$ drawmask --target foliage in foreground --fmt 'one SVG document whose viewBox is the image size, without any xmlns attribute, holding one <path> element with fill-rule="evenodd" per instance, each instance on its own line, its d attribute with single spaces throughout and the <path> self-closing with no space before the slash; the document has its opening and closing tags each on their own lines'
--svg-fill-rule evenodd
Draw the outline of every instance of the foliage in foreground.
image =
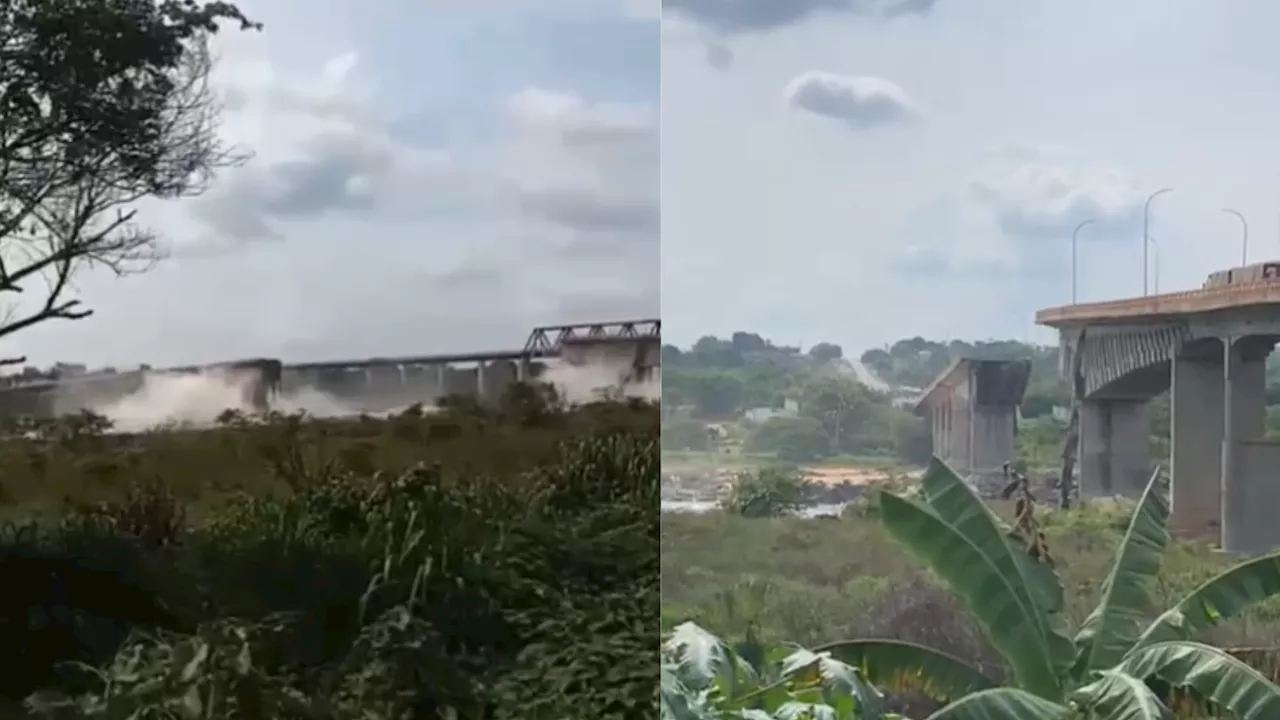
<svg viewBox="0 0 1280 720">
<path fill-rule="evenodd" d="M 884 711 L 884 696 L 864 678 L 861 670 L 832 657 L 829 652 L 816 653 L 801 647 L 768 649 L 752 636 L 735 648 L 690 621 L 679 625 L 663 642 L 660 688 L 661 720 L 797 720 L 809 718 L 828 720 L 894 720 L 901 716 Z"/>
<path fill-rule="evenodd" d="M 574 410 L 550 407 L 463 411 L 317 426 L 354 428 L 375 437 L 439 435 L 442 455 L 430 440 L 418 440 L 419 459 L 406 467 L 355 471 L 327 453 L 306 422 L 235 429 L 275 447 L 263 456 L 288 491 L 237 495 L 189 519 L 163 482 L 141 485 L 124 500 L 86 506 L 51 523 L 32 524 L 0 538 L 6 556 L 0 566 L 6 617 L 29 620 L 0 626 L 0 643 L 24 659 L 21 671 L 4 677 L 4 694 L 15 699 L 36 690 L 27 703 L 34 716 L 53 718 L 313 718 L 383 720 L 394 718 L 629 718 L 655 715 L 658 619 L 658 461 L 656 408 L 645 404 L 604 403 Z M 481 472 L 464 458 L 496 451 L 518 454 L 507 473 Z M 501 445 L 501 439 L 523 433 L 546 443 Z M 163 432 L 132 442 L 170 443 Z"/>
<path fill-rule="evenodd" d="M 838 694 L 833 683 L 853 689 L 852 677 L 869 689 L 872 682 L 888 692 L 922 691 L 944 703 L 928 720 L 1112 718 L 1166 720 L 1173 718 L 1271 718 L 1280 710 L 1280 688 L 1247 662 L 1249 651 L 1227 651 L 1196 641 L 1210 630 L 1280 593 L 1280 552 L 1256 558 L 1221 572 L 1159 614 L 1152 591 L 1169 538 L 1167 480 L 1157 473 L 1128 520 L 1097 605 L 1072 636 L 1067 631 L 1061 583 L 1028 494 L 1020 494 L 1014 524 L 1005 524 L 951 469 L 935 461 L 916 495 L 881 492 L 876 513 L 890 534 L 929 565 L 934 575 L 964 601 L 1010 673 L 1012 684 L 988 673 L 988 668 L 924 645 L 895 639 L 848 640 L 765 653 L 751 641 L 731 649 L 691 624 L 678 625 L 664 648 L 664 699 L 671 718 L 706 717 L 779 718 L 811 717 L 864 719 L 890 717 L 873 690 Z M 788 656 L 808 659 L 809 674 L 762 673 L 751 656 L 778 662 Z"/>
<path fill-rule="evenodd" d="M 1280 688 L 1254 669 L 1224 651 L 1195 641 L 1202 632 L 1280 592 L 1280 553 L 1267 554 L 1235 566 L 1211 579 L 1151 621 L 1148 616 L 1154 605 L 1150 590 L 1168 542 L 1169 492 L 1167 478 L 1157 470 L 1135 508 L 1096 607 L 1072 638 L 1062 616 L 1063 590 L 1051 554 L 1035 521 L 1033 499 L 1023 494 L 1013 526 L 1006 525 L 956 473 L 936 460 L 925 474 L 919 498 L 882 492 L 878 512 L 889 533 L 920 558 L 963 600 L 1011 671 L 1015 685 L 1003 687 L 974 668 L 929 648 L 882 641 L 851 641 L 820 648 L 851 664 L 874 670 L 872 678 L 920 677 L 931 692 L 950 701 L 932 720 L 1092 717 L 1113 718 L 1171 718 L 1179 699 L 1245 720 L 1280 717 Z"/>
</svg>

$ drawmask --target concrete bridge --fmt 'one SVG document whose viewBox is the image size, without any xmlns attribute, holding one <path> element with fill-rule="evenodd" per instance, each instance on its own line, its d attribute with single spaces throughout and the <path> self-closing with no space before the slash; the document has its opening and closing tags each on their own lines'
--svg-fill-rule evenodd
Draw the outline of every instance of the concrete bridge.
<svg viewBox="0 0 1280 720">
<path fill-rule="evenodd" d="M 1266 359 L 1280 339 L 1280 261 L 1215 272 L 1199 290 L 1053 308 L 1037 312 L 1036 322 L 1059 330 L 1064 370 L 1072 367 L 1078 354 L 1085 391 L 1080 413 L 1079 468 L 1082 494 L 1137 495 L 1150 475 L 1146 403 L 1168 389 L 1171 394 L 1171 444 L 1169 466 L 1173 481 L 1171 526 L 1179 535 L 1216 540 L 1225 551 L 1253 553 L 1280 547 L 1280 444 L 1264 440 Z"/>
<path fill-rule="evenodd" d="M 311 387 L 360 411 L 374 412 L 449 395 L 470 395 L 482 401 L 496 399 L 512 382 L 538 380 L 553 362 L 573 366 L 597 366 L 600 384 L 624 385 L 645 382 L 655 377 L 660 364 L 661 322 L 658 318 L 610 322 L 584 323 L 534 328 L 523 347 L 514 350 L 292 363 L 266 358 L 193 366 L 83 375 L 60 380 L 21 384 L 0 390 L 0 414 L 54 415 L 102 405 L 137 392 L 149 376 L 194 374 L 215 371 L 245 379 L 246 404 L 265 409 L 275 394 L 293 394 Z"/>
</svg>

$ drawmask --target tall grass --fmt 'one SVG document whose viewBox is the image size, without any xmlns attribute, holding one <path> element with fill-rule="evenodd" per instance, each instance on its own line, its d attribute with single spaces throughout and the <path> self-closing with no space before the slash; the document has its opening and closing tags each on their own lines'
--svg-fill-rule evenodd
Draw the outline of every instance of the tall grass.
<svg viewBox="0 0 1280 720">
<path fill-rule="evenodd" d="M 323 421 L 281 416 L 261 425 L 230 417 L 220 429 L 119 436 L 95 432 L 79 436 L 33 435 L 0 443 L 0 474 L 16 521 L 0 534 L 0 580 L 9 591 L 0 595 L 0 642 L 21 670 L 0 676 L 0 693 L 15 701 L 25 697 L 32 716 L 55 718 L 528 718 L 630 718 L 656 715 L 659 615 L 658 413 L 649 403 L 599 403 L 573 410 L 523 395 L 489 411 L 465 403 L 439 414 Z"/>
</svg>

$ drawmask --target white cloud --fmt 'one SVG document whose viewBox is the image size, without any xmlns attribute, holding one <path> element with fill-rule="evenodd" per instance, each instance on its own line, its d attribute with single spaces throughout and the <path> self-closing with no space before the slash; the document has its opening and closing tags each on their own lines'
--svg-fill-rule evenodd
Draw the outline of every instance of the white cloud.
<svg viewBox="0 0 1280 720">
<path fill-rule="evenodd" d="M 1127 173 L 1118 167 L 1102 163 L 1090 163 L 1061 148 L 1045 148 L 1030 146 L 1011 146 L 991 153 L 976 173 L 970 188 L 975 198 L 995 210 L 1002 229 L 1009 234 L 1021 236 L 1063 235 L 1081 221 L 1093 220 L 1102 224 L 1130 226 L 1139 218 L 1144 197 L 1133 185 Z"/>
<path fill-rule="evenodd" d="M 842 15 L 866 16 L 884 18 L 928 14 L 938 0 L 788 0 L 784 2 L 777 0 L 663 0 L 663 8 L 720 34 L 728 35 L 744 33 L 770 32 L 815 19 L 825 20 Z"/>
<path fill-rule="evenodd" d="M 922 117 L 915 103 L 901 87 L 884 78 L 847 76 L 818 71 L 807 71 L 794 78 L 784 90 L 784 98 L 791 107 L 821 116 L 840 121 L 855 129 L 868 129 L 882 126 L 907 124 Z"/>
</svg>

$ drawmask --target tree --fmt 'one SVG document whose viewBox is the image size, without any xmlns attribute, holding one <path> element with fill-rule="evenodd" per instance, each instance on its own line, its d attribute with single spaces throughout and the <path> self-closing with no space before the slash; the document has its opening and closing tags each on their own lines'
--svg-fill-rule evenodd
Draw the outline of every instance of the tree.
<svg viewBox="0 0 1280 720">
<path fill-rule="evenodd" d="M 813 649 L 854 667 L 870 667 L 869 680 L 913 677 L 950 705 L 931 716 L 934 720 L 986 719 L 1051 720 L 1068 717 L 1171 718 L 1168 693 L 1158 694 L 1152 688 L 1177 689 L 1240 718 L 1280 717 L 1280 689 L 1240 660 L 1223 651 L 1194 641 L 1202 633 L 1280 594 L 1280 552 L 1256 557 L 1213 577 L 1151 622 L 1146 620 L 1161 559 L 1170 540 L 1168 479 L 1156 471 L 1133 513 L 1096 607 L 1071 638 L 1063 614 L 1062 586 L 1043 536 L 1035 525 L 1032 499 L 1022 486 L 1009 488 L 1017 494 L 1018 520 L 1010 528 L 946 465 L 935 459 L 922 479 L 918 497 L 885 492 L 879 495 L 879 516 L 891 536 L 920 558 L 966 603 L 996 650 L 1006 659 L 1015 686 L 1003 687 L 960 659 L 922 646 L 890 640 L 842 641 Z"/>
<path fill-rule="evenodd" d="M 877 416 L 877 409 L 887 409 L 886 399 L 874 394 L 864 386 L 851 378 L 834 375 L 818 375 L 804 386 L 800 406 L 801 415 L 820 421 L 829 440 L 831 454 L 864 449 L 865 433 L 871 420 Z M 877 428 L 887 443 L 889 434 L 887 426 Z"/>
<path fill-rule="evenodd" d="M 894 407 L 890 415 L 890 425 L 894 454 L 898 459 L 908 463 L 920 465 L 927 464 L 932 454 L 932 439 L 924 419 Z"/>
<path fill-rule="evenodd" d="M 222 146 L 217 133 L 218 105 L 207 80 L 212 62 L 207 43 L 223 21 L 238 23 L 241 29 L 258 29 L 231 3 L 175 0 L 13 0 L 0 13 L 0 186 L 0 293 L 22 294 L 43 281 L 41 298 L 13 304 L 0 328 L 0 338 L 53 318 L 80 319 L 92 313 L 71 295 L 71 279 L 81 268 L 99 266 L 119 274 L 147 269 L 163 255 L 156 236 L 136 223 L 136 201 L 148 197 L 171 199 L 202 193 L 216 170 L 244 159 Z"/>
<path fill-rule="evenodd" d="M 707 425 L 687 417 L 671 417 L 663 420 L 661 430 L 661 445 L 663 450 L 697 451 L 704 452 L 708 451 L 712 445 Z"/>
<path fill-rule="evenodd" d="M 843 351 L 840 345 L 826 342 L 821 342 L 811 347 L 807 354 L 814 360 L 820 363 L 824 363 L 843 358 Z"/>
<path fill-rule="evenodd" d="M 800 463 L 809 462 L 829 455 L 831 443 L 828 435 L 819 421 L 808 417 L 775 417 L 765 421 L 748 436 L 745 446 L 749 452 L 773 453 L 781 460 Z"/>
</svg>

